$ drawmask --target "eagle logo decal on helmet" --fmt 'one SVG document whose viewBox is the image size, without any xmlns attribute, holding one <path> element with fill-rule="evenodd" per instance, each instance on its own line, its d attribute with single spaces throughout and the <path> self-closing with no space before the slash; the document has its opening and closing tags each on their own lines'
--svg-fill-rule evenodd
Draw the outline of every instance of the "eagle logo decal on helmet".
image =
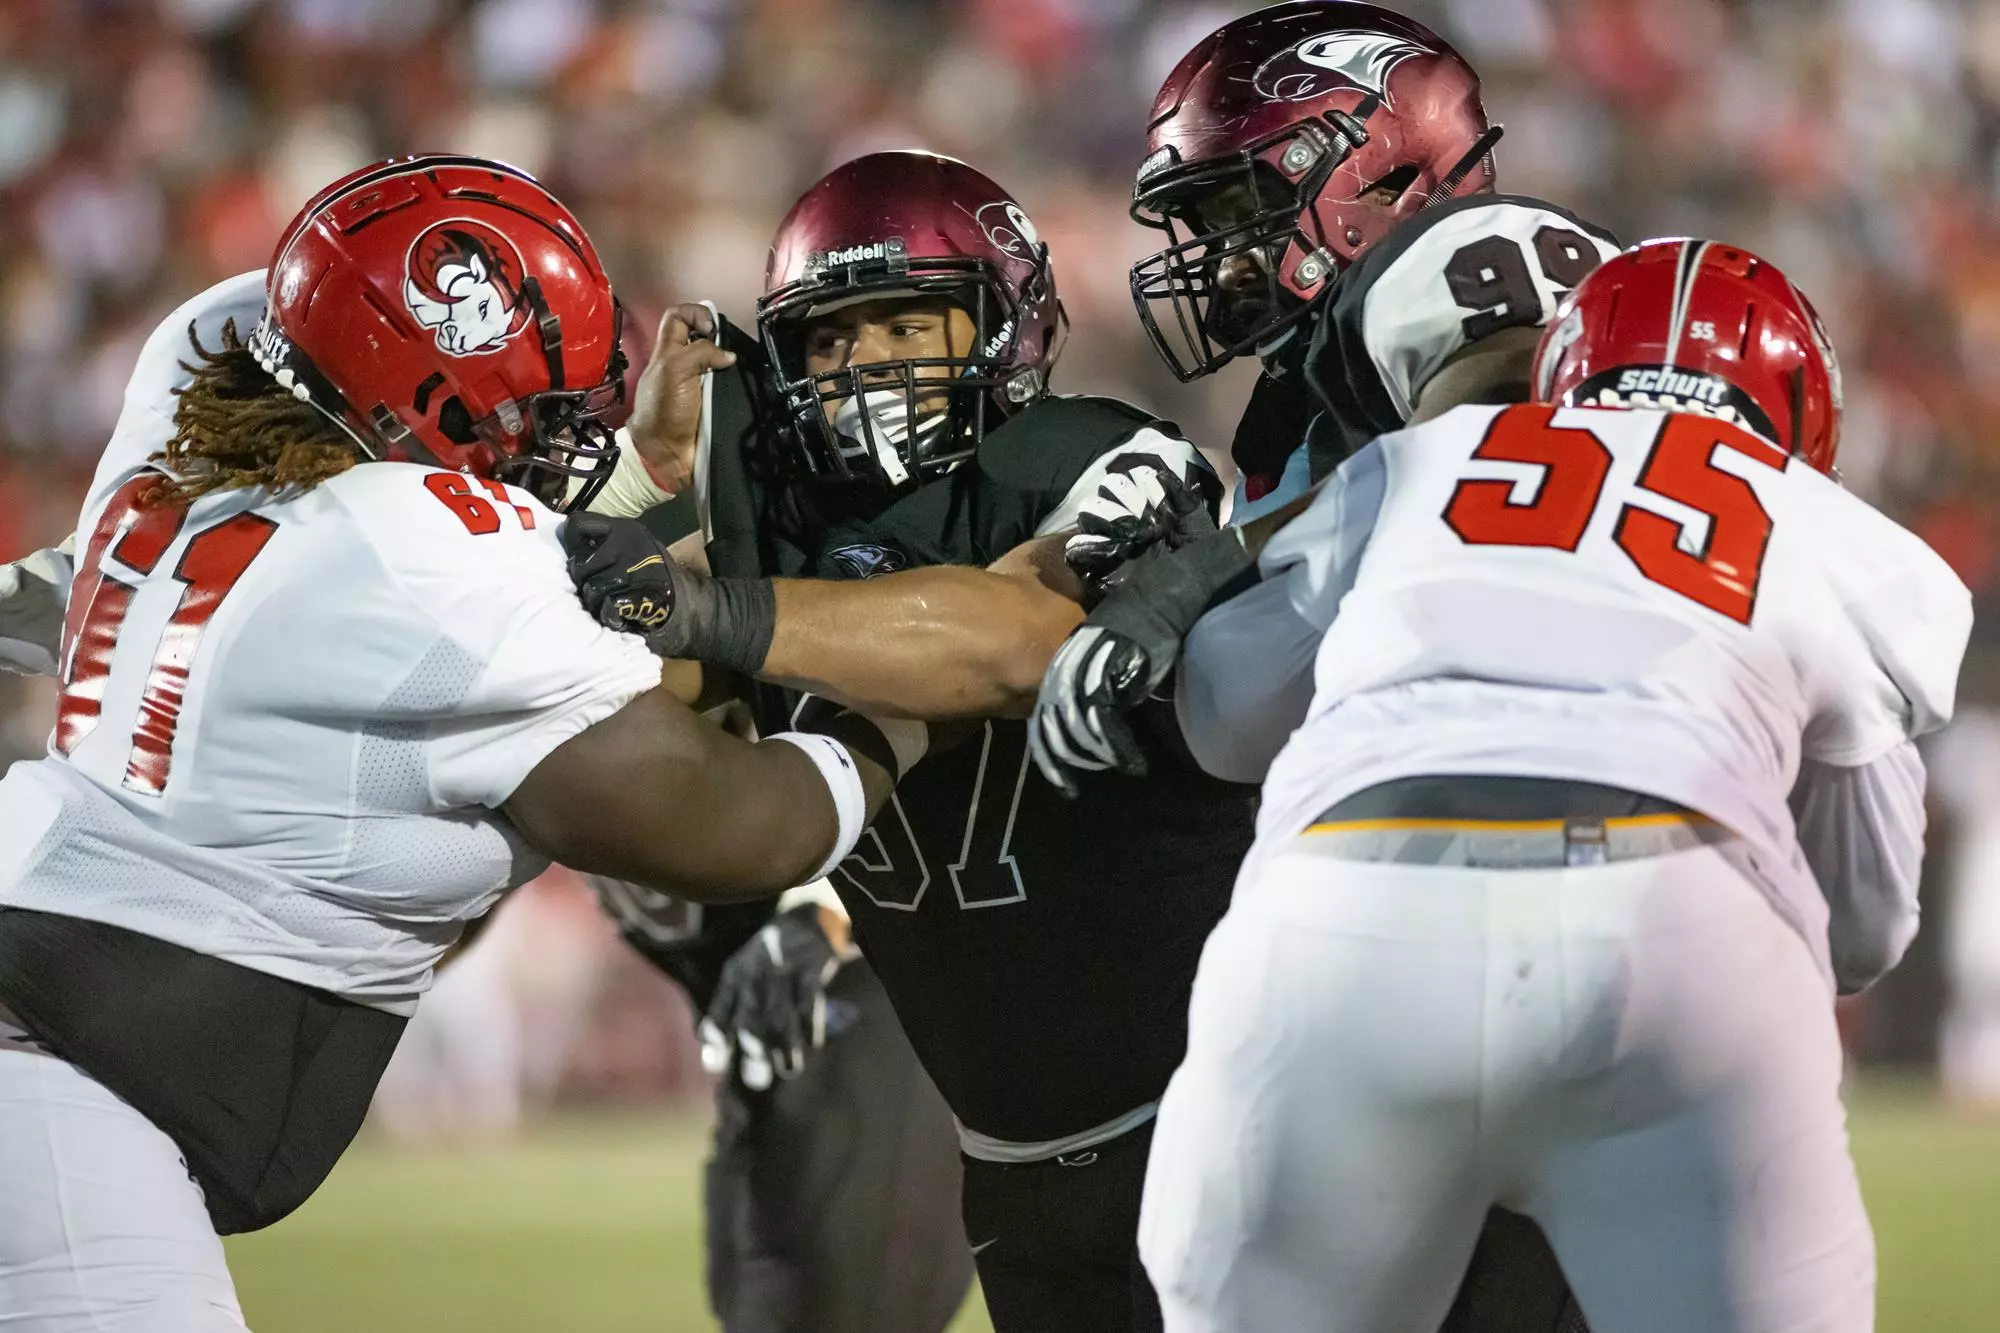
<svg viewBox="0 0 2000 1333">
<path fill-rule="evenodd" d="M 1257 70 L 1253 83 L 1259 94 L 1282 102 L 1317 97 L 1330 89 L 1325 70 L 1347 84 L 1388 101 L 1387 82 L 1393 69 L 1407 58 L 1437 54 L 1416 41 L 1384 33 L 1364 31 L 1338 31 L 1308 38 L 1297 46 L 1276 54 Z"/>
<path fill-rule="evenodd" d="M 438 348 L 446 354 L 460 357 L 497 351 L 527 326 L 530 314 L 520 286 L 525 267 L 518 249 L 506 236 L 489 225 L 469 219 L 457 218 L 438 222 L 421 233 L 412 244 L 408 256 L 404 298 L 420 325 L 434 331 Z"/>
<path fill-rule="evenodd" d="M 984 205 L 977 212 L 976 219 L 988 241 L 997 249 L 1018 259 L 1033 260 L 1040 241 L 1038 231 L 1022 209 L 1013 201 L 1001 200 Z"/>
</svg>

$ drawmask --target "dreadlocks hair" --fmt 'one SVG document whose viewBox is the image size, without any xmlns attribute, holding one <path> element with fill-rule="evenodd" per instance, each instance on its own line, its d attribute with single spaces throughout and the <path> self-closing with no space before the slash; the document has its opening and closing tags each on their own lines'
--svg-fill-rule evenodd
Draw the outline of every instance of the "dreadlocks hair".
<svg viewBox="0 0 2000 1333">
<path fill-rule="evenodd" d="M 350 468 L 361 459 L 355 440 L 316 407 L 297 398 L 260 367 L 239 337 L 233 318 L 224 324 L 218 350 L 204 348 L 191 321 L 188 333 L 198 364 L 181 363 L 193 376 L 192 383 L 176 389 L 175 434 L 152 460 L 163 461 L 175 475 L 148 495 L 149 505 L 184 505 L 205 494 L 228 489 L 263 487 L 275 492 L 305 492 Z"/>
</svg>

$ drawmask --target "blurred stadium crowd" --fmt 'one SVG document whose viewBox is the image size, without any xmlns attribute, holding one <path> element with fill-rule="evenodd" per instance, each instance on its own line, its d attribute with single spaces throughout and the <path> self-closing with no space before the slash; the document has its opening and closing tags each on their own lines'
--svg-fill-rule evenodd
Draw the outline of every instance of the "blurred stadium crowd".
<svg viewBox="0 0 2000 1333">
<path fill-rule="evenodd" d="M 798 191 L 835 162 L 862 151 L 919 144 L 970 159 L 1018 195 L 1049 242 L 1075 330 L 1057 383 L 1148 401 L 1205 442 L 1226 443 L 1247 386 L 1246 368 L 1184 389 L 1158 367 L 1130 310 L 1126 267 L 1156 245 L 1125 213 L 1146 110 L 1161 76 L 1199 36 L 1253 3 L 1155 0 L 0 0 L 0 556 L 10 557 L 66 534 L 143 337 L 171 306 L 212 280 L 264 264 L 280 224 L 317 186 L 374 157 L 424 148 L 497 155 L 539 174 L 584 217 L 627 301 L 644 316 L 670 299 L 709 297 L 747 322 L 772 227 Z M 1453 39 L 1486 76 L 1488 108 L 1509 130 L 1498 152 L 1503 188 L 1561 202 L 1624 237 L 1700 232 L 1745 243 L 1781 262 L 1821 306 L 1846 368 L 1845 479 L 1929 538 L 1982 598 L 1982 638 L 2000 637 L 2000 0 L 1390 0 Z M 1949 954 L 1963 1050 L 1999 1091 L 2000 1031 L 2000 960 L 1981 960 L 1965 921 L 2000 910 L 1970 887 L 2000 879 L 2000 733 L 1975 715 L 1936 759 L 1940 785 L 1971 854 L 1965 874 L 1940 873 L 1932 917 L 1961 917 Z M 48 683 L 0 679 L 0 763 L 42 750 L 51 713 Z M 1976 654 L 1965 695 L 2000 702 L 2000 671 Z M 552 912 L 581 921 L 566 887 Z M 2000 918 L 1978 933 L 2000 952 Z"/>
</svg>

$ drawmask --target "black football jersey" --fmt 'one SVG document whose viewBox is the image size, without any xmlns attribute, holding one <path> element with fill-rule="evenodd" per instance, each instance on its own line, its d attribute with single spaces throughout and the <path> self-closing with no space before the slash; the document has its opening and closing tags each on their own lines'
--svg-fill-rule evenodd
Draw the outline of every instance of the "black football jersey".
<svg viewBox="0 0 2000 1333">
<path fill-rule="evenodd" d="M 1312 477 L 1319 480 L 1377 436 L 1407 425 L 1422 387 L 1455 352 L 1503 328 L 1544 326 L 1561 300 L 1595 268 L 1620 250 L 1612 234 L 1551 203 L 1523 195 L 1479 194 L 1457 198 L 1416 215 L 1339 276 L 1305 355 L 1305 378 L 1318 413 L 1305 437 L 1312 454 Z"/>
<path fill-rule="evenodd" d="M 992 1138 L 1038 1143 L 1099 1125 L 1159 1097 L 1183 1052 L 1189 991 L 1203 941 L 1223 911 L 1253 831 L 1254 791 L 1209 779 L 1160 741 L 1149 778 L 1086 777 L 1080 800 L 1062 799 L 1029 764 L 1020 720 L 933 727 L 933 748 L 831 878 L 852 916 L 857 940 L 888 991 L 918 1056 L 962 1123 Z M 756 411 L 718 382 L 715 400 L 740 406 L 716 412 L 707 499 L 711 564 L 720 571 L 860 579 L 925 564 L 985 565 L 1034 536 L 1066 529 L 1102 474 L 1141 457 L 1171 468 L 1215 498 L 1216 479 L 1174 427 L 1125 404 L 1093 397 L 1048 397 L 989 433 L 976 456 L 951 473 L 891 499 L 833 490 L 807 495 L 778 483 L 774 457 L 785 438 L 750 421 Z M 796 700 L 760 686 L 759 723 L 766 731 L 789 725 Z"/>
</svg>

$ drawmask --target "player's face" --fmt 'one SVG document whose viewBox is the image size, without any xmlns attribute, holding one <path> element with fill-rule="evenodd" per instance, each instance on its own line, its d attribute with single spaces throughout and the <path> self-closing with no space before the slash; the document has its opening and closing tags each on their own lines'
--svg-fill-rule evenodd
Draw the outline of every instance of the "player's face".
<svg viewBox="0 0 2000 1333">
<path fill-rule="evenodd" d="M 1208 320 L 1210 337 L 1228 346 L 1275 321 L 1295 300 L 1272 280 L 1289 235 L 1247 248 L 1222 260 L 1215 269 L 1215 297 Z M 1197 234 L 1218 234 L 1218 245 L 1234 245 L 1255 238 L 1259 215 L 1292 206 L 1289 187 L 1262 173 L 1252 181 L 1239 177 L 1194 194 L 1183 207 Z M 1385 206 L 1395 203 L 1406 182 L 1386 180 L 1363 193 L 1363 203 Z"/>
<path fill-rule="evenodd" d="M 803 354 L 809 375 L 886 363 L 961 358 L 970 355 L 975 334 L 973 321 L 965 311 L 941 297 L 911 296 L 856 303 L 809 320 L 803 330 Z M 862 385 L 901 383 L 901 368 L 890 365 L 878 371 L 861 370 Z M 918 412 L 941 411 L 948 404 L 948 390 L 917 394 Z M 914 372 L 917 379 L 949 379 L 957 373 L 950 365 L 919 365 Z M 829 421 L 833 421 L 842 399 L 832 397 L 821 404 Z"/>
<path fill-rule="evenodd" d="M 1257 236 L 1260 216 L 1285 205 L 1283 185 L 1238 178 L 1208 187 L 1191 196 L 1180 211 L 1196 235 L 1215 235 L 1217 247 L 1246 247 L 1220 261 L 1214 271 L 1215 297 L 1208 316 L 1209 335 L 1223 345 L 1232 345 L 1274 319 L 1282 296 L 1272 278 L 1284 241 L 1248 246 Z M 1268 215 L 1261 226 L 1268 228 Z"/>
</svg>

